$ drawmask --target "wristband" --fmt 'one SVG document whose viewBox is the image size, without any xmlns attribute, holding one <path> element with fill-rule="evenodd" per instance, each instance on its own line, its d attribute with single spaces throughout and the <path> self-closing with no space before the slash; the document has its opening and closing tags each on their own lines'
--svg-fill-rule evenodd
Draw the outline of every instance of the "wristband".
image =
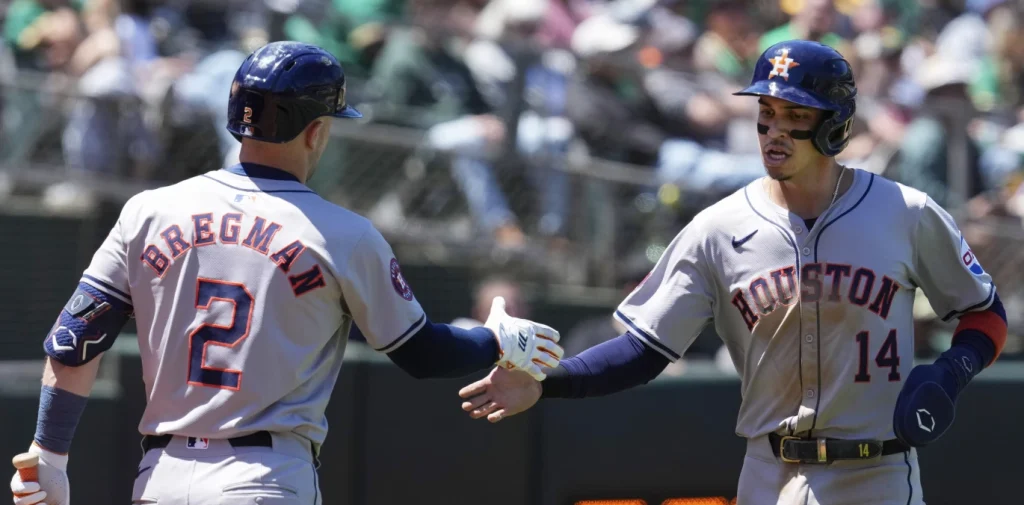
<svg viewBox="0 0 1024 505">
<path fill-rule="evenodd" d="M 35 443 L 45 449 L 58 454 L 68 454 L 76 428 L 87 403 L 88 398 L 57 388 L 44 385 L 41 389 L 36 431 L 34 438 Z"/>
</svg>

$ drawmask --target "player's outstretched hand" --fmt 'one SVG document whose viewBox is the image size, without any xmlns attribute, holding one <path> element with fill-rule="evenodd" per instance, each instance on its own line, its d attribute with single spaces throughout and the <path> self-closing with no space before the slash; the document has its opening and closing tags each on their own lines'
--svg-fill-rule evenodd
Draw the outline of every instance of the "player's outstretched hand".
<svg viewBox="0 0 1024 505">
<path fill-rule="evenodd" d="M 545 368 L 556 368 L 565 351 L 557 343 L 560 338 L 559 332 L 550 327 L 527 320 L 513 317 L 506 313 L 504 298 L 499 296 L 494 299 L 490 314 L 484 326 L 491 330 L 497 338 L 500 349 L 499 366 L 509 369 L 517 368 L 523 370 L 538 381 L 546 378 Z"/>
<path fill-rule="evenodd" d="M 933 442 L 942 436 L 953 423 L 955 411 L 955 401 L 941 384 L 950 380 L 947 374 L 954 373 L 938 363 L 915 366 L 911 371 L 897 399 L 894 415 L 894 430 L 897 438 L 914 447 L 922 447 Z"/>
<path fill-rule="evenodd" d="M 70 505 L 70 488 L 66 471 L 68 456 L 50 452 L 33 443 L 26 454 L 38 455 L 38 463 L 32 467 L 16 471 L 11 481 L 11 488 L 14 505 L 32 505 L 45 503 L 47 505 Z M 30 474 L 34 471 L 35 480 L 23 480 L 21 474 Z M 25 460 L 24 455 L 19 455 L 16 460 Z"/>
<path fill-rule="evenodd" d="M 469 412 L 473 420 L 485 417 L 492 423 L 497 423 L 503 419 L 520 413 L 530 408 L 541 398 L 541 384 L 529 375 L 519 370 L 507 370 L 500 367 L 495 367 L 488 376 L 461 389 L 459 395 L 465 400 L 462 404 L 462 410 Z"/>
</svg>

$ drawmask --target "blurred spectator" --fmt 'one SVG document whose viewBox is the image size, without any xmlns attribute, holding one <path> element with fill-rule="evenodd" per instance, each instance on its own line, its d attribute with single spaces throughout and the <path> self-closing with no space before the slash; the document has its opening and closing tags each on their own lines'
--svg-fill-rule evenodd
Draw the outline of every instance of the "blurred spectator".
<svg viewBox="0 0 1024 505">
<path fill-rule="evenodd" d="M 489 0 L 475 21 L 474 33 L 483 39 L 492 40 L 500 39 L 511 25 L 523 21 L 538 25 L 531 28 L 536 42 L 541 46 L 551 48 L 568 49 L 571 42 L 572 34 L 578 24 L 591 14 L 592 6 L 582 0 L 554 0 L 539 2 L 532 0 L 525 0 L 521 2 L 502 0 Z"/>
<path fill-rule="evenodd" d="M 453 174 L 468 202 L 474 219 L 486 230 L 492 232 L 500 245 L 519 246 L 524 242 L 524 237 L 494 176 L 493 168 L 489 161 L 500 149 L 506 135 L 505 124 L 494 114 L 494 110 L 484 99 L 470 70 L 465 64 L 455 39 L 442 37 L 440 33 L 416 27 L 405 27 L 392 29 L 387 42 L 375 62 L 369 87 L 373 90 L 374 114 L 376 121 L 425 129 L 431 147 L 453 152 Z"/>
<path fill-rule="evenodd" d="M 283 26 L 283 32 L 287 39 L 305 42 L 323 47 L 337 57 L 345 69 L 347 77 L 367 78 L 376 56 L 386 40 L 388 25 L 400 21 L 405 14 L 406 2 L 398 0 L 330 0 L 321 12 L 309 13 L 298 11 L 289 15 Z"/>
<path fill-rule="evenodd" d="M 519 285 L 508 277 L 496 275 L 484 278 L 476 287 L 473 296 L 473 305 L 468 316 L 454 319 L 451 324 L 463 328 L 469 329 L 483 325 L 489 316 L 494 298 L 500 296 L 504 298 L 506 303 L 506 311 L 510 316 L 529 319 L 529 307 L 525 302 Z"/>
<path fill-rule="evenodd" d="M 78 14 L 87 0 L 14 0 L 8 8 L 4 21 L 3 33 L 5 42 L 13 48 L 17 67 L 46 70 L 63 67 L 70 59 L 75 48 L 80 42 L 84 35 L 78 26 Z"/>
<path fill-rule="evenodd" d="M 18 0 L 5 20 L 5 39 L 14 45 L 16 58 L 21 68 L 48 71 L 44 85 L 30 91 L 17 103 L 25 124 L 19 125 L 28 134 L 37 134 L 41 118 L 31 109 L 39 107 L 39 94 L 48 88 L 65 89 L 73 83 L 74 93 L 69 102 L 70 109 L 62 137 L 65 164 L 73 171 L 133 177 L 144 176 L 151 171 L 159 152 L 156 140 L 145 122 L 140 89 L 143 72 L 136 72 L 137 65 L 153 55 L 152 46 L 140 48 L 129 25 L 132 21 L 121 16 L 114 0 L 91 0 L 84 2 Z M 43 201 L 52 208 L 69 209 L 88 208 L 92 203 L 88 190 L 70 180 L 47 188 Z M 34 142 L 30 137 L 24 137 L 18 141 Z"/>
<path fill-rule="evenodd" d="M 772 45 L 787 40 L 797 39 L 812 40 L 820 42 L 834 48 L 850 60 L 851 64 L 855 63 L 849 43 L 843 37 L 832 31 L 835 25 L 837 13 L 833 0 L 798 0 L 785 3 L 792 8 L 790 21 L 766 33 L 761 37 L 758 52 L 762 52 Z"/>
<path fill-rule="evenodd" d="M 979 149 L 975 142 L 967 137 L 965 126 L 976 113 L 969 99 L 967 87 L 973 75 L 972 69 L 962 64 L 961 60 L 951 58 L 942 53 L 938 53 L 924 63 L 915 79 L 925 92 L 924 104 L 921 109 L 907 127 L 899 151 L 899 161 L 891 177 L 924 192 L 941 205 L 951 207 L 950 193 L 955 189 L 954 182 L 950 180 L 950 156 L 957 153 L 951 145 L 966 149 L 967 166 L 956 166 L 957 170 L 965 171 L 967 184 L 965 197 L 969 199 L 984 190 L 983 178 L 978 165 Z M 953 135 L 960 135 L 962 142 L 954 144 Z"/>
<path fill-rule="evenodd" d="M 706 30 L 700 37 L 696 44 L 694 61 L 696 69 L 716 72 L 733 83 L 738 84 L 748 82 L 756 59 L 760 54 L 758 43 L 759 34 L 755 27 L 746 3 L 738 0 L 728 0 L 713 3 L 706 19 Z"/>
<path fill-rule="evenodd" d="M 465 61 L 484 90 L 485 98 L 499 113 L 505 123 L 513 126 L 504 142 L 505 155 L 520 163 L 510 166 L 524 166 L 532 188 L 538 193 L 536 200 L 537 213 L 536 232 L 542 237 L 551 239 L 557 251 L 564 248 L 570 198 L 568 173 L 564 170 L 574 130 L 565 110 L 568 80 L 575 67 L 575 59 L 569 51 L 547 47 L 547 34 L 543 31 L 544 21 L 556 6 L 548 0 L 491 0 L 482 11 L 476 25 L 477 38 L 466 48 Z"/>
<path fill-rule="evenodd" d="M 572 50 L 581 60 L 580 71 L 574 75 L 567 93 L 567 113 L 582 140 L 586 142 L 592 156 L 652 166 L 667 135 L 654 120 L 658 114 L 654 105 L 643 89 L 640 77 L 642 69 L 636 58 L 636 51 L 640 46 L 642 33 L 638 27 L 619 22 L 607 15 L 595 15 L 580 24 L 573 36 Z"/>
<path fill-rule="evenodd" d="M 1005 42 L 1012 33 L 1019 32 L 1019 22 L 1007 0 L 966 0 L 966 11 L 948 23 L 937 36 L 935 43 L 935 52 L 970 68 L 971 76 L 968 81 L 970 96 L 980 111 L 991 111 L 1001 100 L 1014 101 L 1016 90 L 1009 87 L 1004 75 L 999 50 L 1007 48 Z"/>
<path fill-rule="evenodd" d="M 733 114 L 732 110 L 705 90 L 691 74 L 661 65 L 661 61 L 671 62 L 681 55 L 688 61 L 690 41 L 682 41 L 668 53 L 648 45 L 640 28 L 620 22 L 607 15 L 594 15 L 579 26 L 573 40 L 573 49 L 582 59 L 583 69 L 570 86 L 567 113 L 593 156 L 656 167 L 660 182 L 675 184 L 694 192 L 729 192 L 762 175 L 763 167 L 759 154 L 732 154 L 723 151 L 726 125 Z M 646 59 L 653 54 L 657 60 Z"/>
<path fill-rule="evenodd" d="M 856 118 L 853 128 L 853 135 L 848 146 L 837 158 L 842 163 L 878 173 L 886 172 L 905 134 L 905 129 L 917 104 L 919 88 L 916 82 L 905 77 L 901 71 L 901 57 L 907 41 L 904 33 L 889 23 L 890 19 L 877 0 L 865 0 L 854 13 L 853 22 L 859 33 L 851 46 L 856 53 L 857 67 L 853 69 L 857 79 L 858 95 Z"/>
</svg>

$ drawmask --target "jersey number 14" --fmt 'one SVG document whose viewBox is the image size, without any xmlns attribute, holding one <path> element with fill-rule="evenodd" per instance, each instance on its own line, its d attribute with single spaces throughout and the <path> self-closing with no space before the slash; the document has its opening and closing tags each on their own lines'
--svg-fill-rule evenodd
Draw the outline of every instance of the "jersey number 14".
<svg viewBox="0 0 1024 505">
<path fill-rule="evenodd" d="M 211 323 L 202 323 L 189 334 L 189 352 L 188 385 L 211 387 L 236 391 L 241 387 L 242 371 L 210 367 L 205 364 L 207 347 L 211 345 L 233 348 L 248 336 L 253 313 L 254 303 L 253 296 L 243 284 L 239 283 L 203 278 L 198 278 L 197 282 L 196 311 L 208 311 L 215 302 L 229 303 L 233 305 L 231 321 L 229 325 L 219 325 Z"/>
<path fill-rule="evenodd" d="M 891 329 L 888 334 L 874 359 L 875 364 L 880 368 L 889 368 L 888 379 L 891 383 L 900 380 L 901 376 L 899 372 L 900 357 L 898 352 L 897 333 L 896 329 Z M 870 333 L 865 330 L 856 335 L 859 353 L 857 373 L 854 378 L 855 382 L 870 382 L 871 376 L 869 369 L 869 349 Z"/>
</svg>

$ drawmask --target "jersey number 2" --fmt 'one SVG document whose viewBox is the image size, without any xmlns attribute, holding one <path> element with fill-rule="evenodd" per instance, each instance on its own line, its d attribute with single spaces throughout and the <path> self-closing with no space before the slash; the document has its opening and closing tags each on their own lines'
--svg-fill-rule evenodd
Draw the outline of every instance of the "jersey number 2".
<svg viewBox="0 0 1024 505">
<path fill-rule="evenodd" d="M 189 334 L 189 356 L 188 381 L 190 385 L 211 387 L 238 391 L 243 373 L 237 370 L 213 368 L 205 365 L 207 347 L 211 345 L 233 348 L 248 336 L 253 312 L 253 297 L 244 284 L 217 280 L 198 278 L 197 284 L 196 309 L 205 311 L 209 310 L 214 302 L 229 303 L 233 305 L 231 321 L 229 325 L 220 325 L 204 322 Z"/>
<path fill-rule="evenodd" d="M 891 329 L 874 359 L 876 365 L 880 368 L 889 368 L 888 379 L 891 382 L 899 381 L 901 376 L 899 372 L 900 357 L 898 353 L 897 334 L 896 329 Z M 859 351 L 858 370 L 855 376 L 855 382 L 870 382 L 871 378 L 869 371 L 869 352 L 868 347 L 870 336 L 869 331 L 862 331 L 856 335 Z"/>
</svg>

